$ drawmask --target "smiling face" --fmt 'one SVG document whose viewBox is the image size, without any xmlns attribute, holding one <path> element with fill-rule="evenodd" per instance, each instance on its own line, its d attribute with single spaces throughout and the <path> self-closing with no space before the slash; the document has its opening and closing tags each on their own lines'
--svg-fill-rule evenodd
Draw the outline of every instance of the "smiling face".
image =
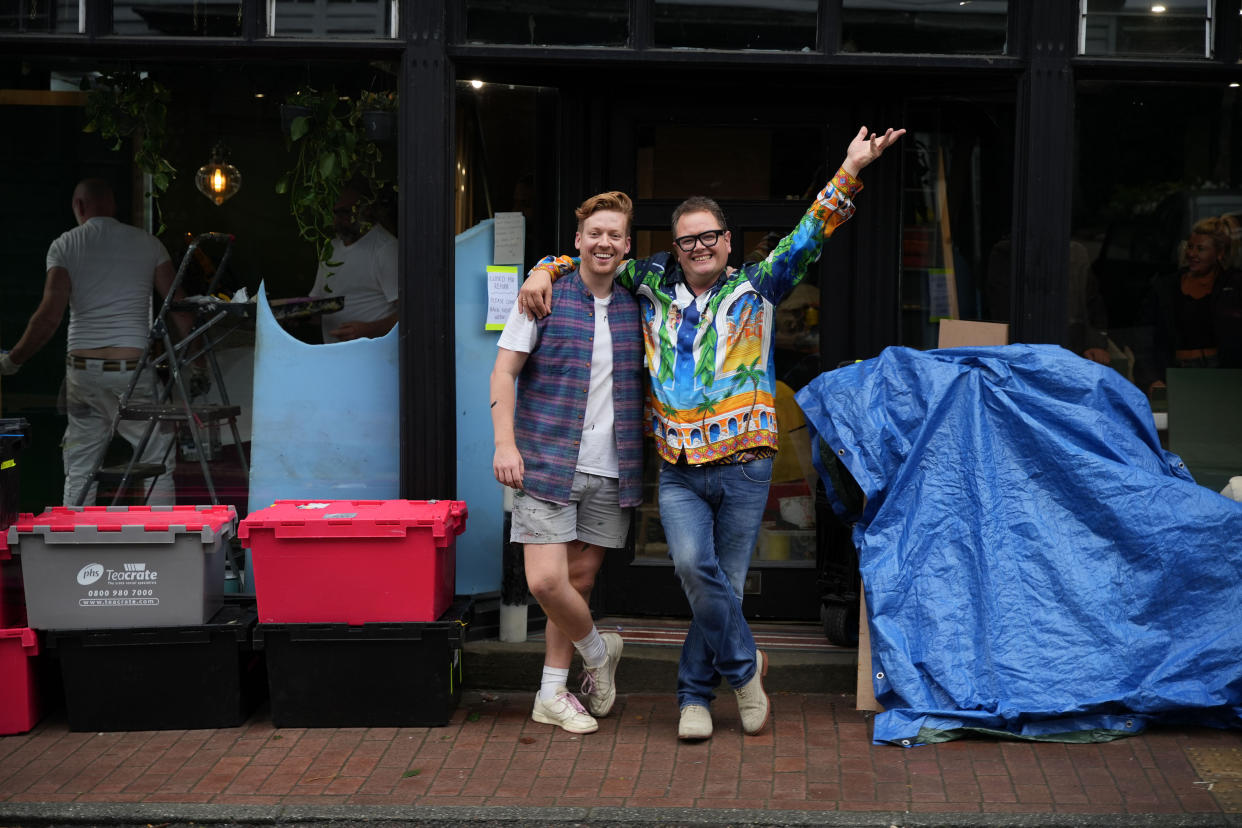
<svg viewBox="0 0 1242 828">
<path fill-rule="evenodd" d="M 630 251 L 630 238 L 628 234 L 628 219 L 624 213 L 611 210 L 598 210 L 582 220 L 580 229 L 575 238 L 575 245 L 581 258 L 580 269 L 584 276 L 611 279 L 622 258 Z"/>
<path fill-rule="evenodd" d="M 677 257 L 689 285 L 697 291 L 711 287 L 725 268 L 731 251 L 731 234 L 726 230 L 712 247 L 707 247 L 701 241 L 697 241 L 689 252 L 676 247 Z M 674 238 L 699 234 L 708 231 L 723 229 L 718 218 L 706 211 L 697 211 L 684 214 L 678 218 L 674 231 Z"/>
<path fill-rule="evenodd" d="M 1185 252 L 1187 267 L 1191 275 L 1200 276 L 1210 273 L 1224 255 L 1212 237 L 1204 234 L 1192 233 L 1189 238 Z"/>
</svg>

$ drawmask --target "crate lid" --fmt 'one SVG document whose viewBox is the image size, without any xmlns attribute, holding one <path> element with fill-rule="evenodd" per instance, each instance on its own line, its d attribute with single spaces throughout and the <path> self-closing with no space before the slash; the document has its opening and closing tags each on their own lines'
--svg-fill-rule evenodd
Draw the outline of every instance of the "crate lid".
<svg viewBox="0 0 1242 828">
<path fill-rule="evenodd" d="M 360 538 L 405 537 L 411 529 L 428 529 L 439 545 L 444 545 L 452 538 L 464 531 L 468 505 L 463 501 L 439 500 L 418 501 L 410 500 L 359 500 L 349 501 L 277 500 L 272 506 L 252 512 L 240 523 L 239 536 L 244 546 L 254 530 L 271 531 L 276 538 Z"/>
<path fill-rule="evenodd" d="M 54 506 L 37 515 L 21 514 L 8 530 L 8 545 L 19 544 L 22 535 L 42 535 L 47 543 L 63 542 L 72 543 L 86 539 L 103 541 L 122 540 L 126 542 L 165 542 L 180 534 L 199 533 L 204 543 L 212 542 L 218 537 L 232 535 L 237 523 L 236 509 L 231 505 L 176 505 L 172 506 L 91 506 L 82 507 Z"/>
</svg>

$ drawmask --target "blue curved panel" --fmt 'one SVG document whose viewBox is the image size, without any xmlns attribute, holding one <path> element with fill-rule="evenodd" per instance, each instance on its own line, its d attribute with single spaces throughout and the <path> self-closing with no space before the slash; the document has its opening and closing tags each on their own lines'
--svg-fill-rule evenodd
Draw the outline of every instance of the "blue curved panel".
<svg viewBox="0 0 1242 828">
<path fill-rule="evenodd" d="M 268 506 L 278 499 L 354 500 L 399 498 L 399 419 L 398 327 L 381 338 L 320 345 L 307 344 L 288 334 L 274 318 L 261 284 L 257 300 L 249 512 Z"/>
</svg>

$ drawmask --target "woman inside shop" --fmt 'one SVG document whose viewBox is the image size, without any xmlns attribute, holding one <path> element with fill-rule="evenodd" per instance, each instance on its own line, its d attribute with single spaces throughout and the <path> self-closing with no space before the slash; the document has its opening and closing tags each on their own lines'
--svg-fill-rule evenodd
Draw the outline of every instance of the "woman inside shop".
<svg viewBox="0 0 1242 828">
<path fill-rule="evenodd" d="M 1192 228 L 1186 244 L 1183 267 L 1177 272 L 1156 277 L 1145 308 L 1147 323 L 1152 326 L 1152 351 L 1136 365 L 1135 380 L 1146 392 L 1165 387 L 1166 368 L 1242 368 L 1242 271 L 1230 266 L 1233 259 L 1233 242 L 1228 224 L 1221 216 L 1199 220 Z"/>
</svg>

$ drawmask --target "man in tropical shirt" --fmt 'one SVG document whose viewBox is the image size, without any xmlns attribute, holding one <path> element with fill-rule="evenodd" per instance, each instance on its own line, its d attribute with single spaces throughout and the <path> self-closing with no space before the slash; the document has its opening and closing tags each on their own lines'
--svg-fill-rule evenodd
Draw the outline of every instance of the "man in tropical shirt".
<svg viewBox="0 0 1242 828">
<path fill-rule="evenodd" d="M 721 676 L 735 689 L 744 733 L 758 735 L 770 720 L 770 702 L 761 683 L 768 666 L 766 655 L 758 650 L 742 611 L 743 587 L 766 505 L 778 435 L 774 401 L 773 322 L 776 306 L 806 275 L 830 235 L 855 212 L 852 198 L 863 188 L 856 176 L 906 132 L 891 129 L 879 136 L 862 127 L 848 147 L 845 160 L 795 228 L 763 260 L 732 269 L 727 265 L 732 241 L 722 209 L 711 198 L 693 197 L 680 204 L 671 217 L 676 251 L 622 263 L 616 281 L 638 297 L 650 383 L 648 424 L 662 460 L 658 496 L 661 519 L 674 567 L 693 613 L 681 654 L 678 677 L 679 739 L 704 740 L 712 735 L 710 705 Z M 518 298 L 522 310 L 541 317 L 550 311 L 551 281 L 577 269 L 574 258 L 543 259 L 529 275 Z"/>
</svg>

